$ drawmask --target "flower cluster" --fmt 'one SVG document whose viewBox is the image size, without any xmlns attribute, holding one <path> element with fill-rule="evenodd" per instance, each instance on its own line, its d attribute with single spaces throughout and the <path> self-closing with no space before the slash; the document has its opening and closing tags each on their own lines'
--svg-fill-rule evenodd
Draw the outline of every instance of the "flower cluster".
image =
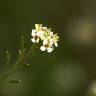
<svg viewBox="0 0 96 96">
<path fill-rule="evenodd" d="M 39 43 L 39 41 L 42 41 L 42 46 L 40 48 L 41 51 L 47 51 L 49 53 L 53 51 L 54 49 L 54 47 L 58 47 L 59 36 L 57 34 L 53 34 L 52 30 L 50 28 L 48 29 L 47 27 L 43 27 L 42 24 L 35 24 L 35 29 L 32 29 L 32 35 L 31 33 L 32 37 L 31 41 L 34 43 Z"/>
</svg>

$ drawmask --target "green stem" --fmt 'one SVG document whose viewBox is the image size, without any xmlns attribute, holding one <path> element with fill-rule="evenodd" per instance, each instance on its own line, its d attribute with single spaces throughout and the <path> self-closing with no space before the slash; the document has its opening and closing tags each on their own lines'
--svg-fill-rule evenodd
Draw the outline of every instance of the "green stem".
<svg viewBox="0 0 96 96">
<path fill-rule="evenodd" d="M 21 66 L 23 65 L 21 64 L 25 64 L 30 57 L 32 54 L 32 56 L 36 54 L 33 54 L 37 52 L 35 52 L 36 46 L 37 45 L 33 45 L 29 50 L 24 56 L 23 59 L 19 60 L 17 60 L 17 62 L 10 68 L 6 71 L 0 79 L 0 81 L 2 81 L 6 79 L 9 75 L 15 71 Z"/>
<path fill-rule="evenodd" d="M 14 63 L 14 66 L 13 66 L 4 73 L 3 75 L 0 79 L 0 81 L 2 81 L 6 79 L 11 73 L 17 69 L 17 68 Z"/>
</svg>

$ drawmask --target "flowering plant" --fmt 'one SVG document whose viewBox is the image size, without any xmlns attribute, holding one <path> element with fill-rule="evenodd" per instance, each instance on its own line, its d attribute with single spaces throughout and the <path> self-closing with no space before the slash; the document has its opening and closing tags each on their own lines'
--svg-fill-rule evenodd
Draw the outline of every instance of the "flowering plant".
<svg viewBox="0 0 96 96">
<path fill-rule="evenodd" d="M 5 81 L 7 77 L 12 73 L 22 66 L 24 66 L 28 67 L 29 64 L 26 64 L 28 60 L 29 60 L 32 55 L 35 55 L 32 53 L 36 53 L 35 50 L 38 45 L 40 45 L 40 50 L 43 51 L 48 51 L 46 52 L 50 53 L 55 49 L 53 48 L 58 47 L 59 36 L 56 34 L 54 34 L 52 30 L 50 29 L 52 28 L 43 27 L 43 25 L 41 24 L 35 24 L 35 29 L 32 29 L 31 37 L 32 35 L 31 41 L 33 44 L 28 51 L 25 50 L 24 45 L 24 38 L 22 35 L 21 42 L 21 48 L 19 50 L 19 55 L 17 60 L 16 63 L 11 66 L 0 78 L 0 82 L 4 81 L 4 79 Z M 7 54 L 7 58 L 8 60 L 7 59 L 8 63 L 10 60 L 10 56 L 8 51 L 6 52 Z M 20 82 L 20 80 L 12 80 L 9 82 Z"/>
<path fill-rule="evenodd" d="M 58 44 L 59 38 L 57 34 L 53 34 L 52 30 L 47 28 L 48 27 L 44 27 L 40 24 L 35 24 L 35 28 L 37 29 L 32 29 L 32 37 L 34 37 L 30 40 L 34 43 L 39 43 L 40 39 L 41 40 L 43 45 L 40 47 L 40 50 L 43 51 L 47 51 L 49 53 L 53 51 L 55 45 L 55 47 L 58 47 Z"/>
</svg>

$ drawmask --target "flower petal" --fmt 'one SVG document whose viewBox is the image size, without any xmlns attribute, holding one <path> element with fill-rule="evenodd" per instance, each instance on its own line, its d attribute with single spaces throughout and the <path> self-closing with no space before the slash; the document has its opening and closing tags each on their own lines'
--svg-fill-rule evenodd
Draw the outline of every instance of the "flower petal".
<svg viewBox="0 0 96 96">
<path fill-rule="evenodd" d="M 53 47 L 49 47 L 48 49 L 47 47 L 47 52 L 50 53 L 55 49 Z"/>
<path fill-rule="evenodd" d="M 43 45 L 44 45 L 48 44 L 48 40 L 46 39 L 44 40 L 43 41 Z"/>
<path fill-rule="evenodd" d="M 58 47 L 58 43 L 56 42 L 54 42 L 55 46 Z"/>
<path fill-rule="evenodd" d="M 31 40 L 34 44 L 36 41 L 33 37 Z"/>
<path fill-rule="evenodd" d="M 45 46 L 41 46 L 40 49 L 41 51 L 45 51 L 46 50 Z"/>
<path fill-rule="evenodd" d="M 31 35 L 34 36 L 36 35 L 36 30 L 34 29 L 32 29 L 32 31 Z"/>
</svg>

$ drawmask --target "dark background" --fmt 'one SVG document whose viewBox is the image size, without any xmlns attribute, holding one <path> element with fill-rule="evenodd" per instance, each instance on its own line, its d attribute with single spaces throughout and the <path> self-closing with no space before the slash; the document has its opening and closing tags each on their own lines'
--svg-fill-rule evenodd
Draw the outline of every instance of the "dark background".
<svg viewBox="0 0 96 96">
<path fill-rule="evenodd" d="M 38 24 L 36 23 L 42 24 L 45 26 L 53 28 L 54 32 L 58 33 L 60 38 L 59 45 L 59 47 L 54 50 L 55 51 L 50 54 L 46 53 L 42 54 L 38 54 L 29 61 L 30 65 L 31 65 L 29 69 L 27 71 L 23 70 L 18 70 L 18 72 L 13 72 L 9 78 L 16 78 L 21 80 L 21 83 L 17 84 L 13 84 L 7 83 L 2 84 L 2 88 L 6 91 L 4 95 L 1 91 L 1 93 L 5 96 L 86 96 L 89 91 L 91 83 L 95 81 L 96 79 L 96 18 L 96 0 L 1 0 L 0 3 L 0 71 L 1 73 L 5 71 L 6 70 L 6 66 L 5 51 L 8 49 L 11 55 L 11 64 L 14 64 L 18 56 L 18 51 L 20 44 L 20 37 L 22 34 L 26 36 L 31 33 L 32 28 L 34 28 L 34 24 Z M 25 45 L 29 45 L 29 43 Z"/>
</svg>

